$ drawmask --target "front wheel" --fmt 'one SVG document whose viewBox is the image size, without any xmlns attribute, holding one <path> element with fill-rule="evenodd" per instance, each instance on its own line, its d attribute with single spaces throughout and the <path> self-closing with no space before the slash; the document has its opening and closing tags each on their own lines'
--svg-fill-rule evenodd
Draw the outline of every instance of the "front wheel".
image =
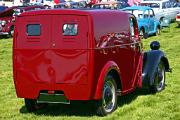
<svg viewBox="0 0 180 120">
<path fill-rule="evenodd" d="M 152 86 L 150 88 L 151 92 L 155 93 L 158 92 L 162 91 L 165 87 L 165 67 L 163 63 L 164 62 L 160 62 L 156 69 L 156 71 L 154 75 L 154 82 Z"/>
<path fill-rule="evenodd" d="M 113 112 L 117 107 L 117 95 L 116 90 L 117 92 L 117 86 L 114 78 L 112 77 L 114 76 L 108 75 L 105 80 L 103 89 L 102 98 L 102 99 L 98 101 L 97 108 L 97 114 L 101 116 L 104 116 Z"/>
<path fill-rule="evenodd" d="M 160 35 L 160 31 L 161 32 L 159 27 L 156 28 L 156 33 L 155 34 L 156 36 Z"/>
</svg>

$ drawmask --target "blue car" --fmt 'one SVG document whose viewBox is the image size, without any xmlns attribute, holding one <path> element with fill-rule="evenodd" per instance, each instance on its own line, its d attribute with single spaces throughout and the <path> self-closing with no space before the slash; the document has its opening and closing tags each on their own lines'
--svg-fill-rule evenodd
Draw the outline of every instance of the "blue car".
<svg viewBox="0 0 180 120">
<path fill-rule="evenodd" d="M 138 23 L 139 35 L 143 37 L 151 35 L 159 35 L 160 33 L 161 25 L 160 27 L 160 22 L 157 20 L 156 20 L 153 9 L 149 7 L 145 6 L 130 6 L 132 7 L 127 7 L 122 10 L 125 11 L 132 13 L 136 18 Z"/>
<path fill-rule="evenodd" d="M 4 6 L 0 6 L 0 12 L 2 12 L 9 7 Z"/>
</svg>

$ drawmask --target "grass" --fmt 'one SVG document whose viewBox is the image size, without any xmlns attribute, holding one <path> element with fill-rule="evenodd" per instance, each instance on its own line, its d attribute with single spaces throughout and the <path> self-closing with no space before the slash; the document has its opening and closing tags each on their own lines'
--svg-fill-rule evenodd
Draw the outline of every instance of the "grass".
<svg viewBox="0 0 180 120">
<path fill-rule="evenodd" d="M 164 29 L 160 36 L 154 36 L 150 37 L 144 41 L 144 47 L 148 51 L 150 42 L 154 40 L 159 40 L 161 44 L 161 49 L 166 53 L 170 63 L 170 65 L 173 69 L 173 72 L 166 75 L 166 89 L 160 93 L 154 94 L 144 94 L 137 91 L 128 95 L 121 97 L 119 97 L 117 110 L 112 114 L 105 117 L 99 117 L 95 115 L 92 111 L 91 107 L 85 103 L 81 103 L 70 105 L 65 105 L 53 104 L 47 107 L 47 109 L 41 110 L 34 113 L 27 113 L 25 106 L 24 108 L 24 103 L 23 99 L 20 99 L 16 97 L 12 74 L 12 39 L 2 39 L 1 37 L 0 44 L 0 120 L 7 120 L 11 119 L 16 120 L 47 120 L 51 119 L 56 120 L 64 120 L 62 119 L 71 120 L 85 120 L 83 119 L 92 120 L 156 120 L 154 119 L 161 120 L 180 120 L 180 79 L 179 81 L 180 75 L 180 36 L 180 28 L 176 28 L 176 24 L 174 22 L 171 26 L 170 31 L 168 29 Z"/>
</svg>

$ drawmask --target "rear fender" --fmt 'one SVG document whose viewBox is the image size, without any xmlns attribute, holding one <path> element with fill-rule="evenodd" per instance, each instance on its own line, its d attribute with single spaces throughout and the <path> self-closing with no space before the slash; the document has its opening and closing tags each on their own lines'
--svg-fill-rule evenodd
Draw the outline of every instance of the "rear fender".
<svg viewBox="0 0 180 120">
<path fill-rule="evenodd" d="M 120 77 L 120 70 L 117 64 L 113 61 L 108 61 L 102 69 L 100 73 L 100 75 L 98 79 L 98 84 L 97 82 L 96 90 L 95 94 L 94 99 L 101 99 L 102 95 L 103 87 L 105 79 L 105 78 L 110 71 L 112 70 L 116 70 Z"/>
<path fill-rule="evenodd" d="M 142 78 L 143 82 L 143 87 L 148 87 L 152 85 L 154 81 L 154 75 L 157 67 L 161 60 L 164 63 L 166 72 L 170 71 L 168 59 L 165 56 L 164 52 L 163 52 L 160 50 L 152 50 L 144 53 L 143 68 Z"/>
</svg>

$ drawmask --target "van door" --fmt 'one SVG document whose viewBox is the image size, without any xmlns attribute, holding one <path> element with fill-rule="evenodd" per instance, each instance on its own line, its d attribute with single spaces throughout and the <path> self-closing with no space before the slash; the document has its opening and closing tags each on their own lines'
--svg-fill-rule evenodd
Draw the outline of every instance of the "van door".
<svg viewBox="0 0 180 120">
<path fill-rule="evenodd" d="M 20 17 L 18 22 L 22 24 L 21 25 L 20 27 L 17 27 L 18 31 L 17 40 L 17 48 L 24 49 L 34 50 L 37 49 L 47 49 L 51 48 L 51 31 L 50 33 L 51 27 L 51 16 L 49 15 L 39 15 L 37 16 L 26 16 Z"/>
<path fill-rule="evenodd" d="M 56 55 L 55 56 L 55 60 L 54 58 L 56 64 L 53 65 L 56 72 L 56 77 L 55 82 L 58 83 L 86 83 L 87 81 L 87 77 L 88 73 L 87 69 L 88 57 L 88 49 L 87 51 L 88 45 L 88 23 L 87 18 L 86 16 L 70 15 L 55 15 L 53 16 L 52 29 L 52 35 L 53 49 Z"/>
<path fill-rule="evenodd" d="M 23 16 L 18 18 L 17 21 L 19 26 L 17 28 L 16 26 L 17 32 L 15 35 L 14 54 L 14 64 L 16 67 L 14 68 L 17 73 L 17 79 L 26 81 L 30 83 L 34 82 L 47 83 L 51 83 L 52 81 L 51 68 L 50 67 L 51 59 L 49 55 L 48 56 L 48 51 L 50 51 L 52 42 L 51 39 L 51 24 L 52 20 L 51 19 L 51 15 L 38 15 L 34 16 Z"/>
</svg>

